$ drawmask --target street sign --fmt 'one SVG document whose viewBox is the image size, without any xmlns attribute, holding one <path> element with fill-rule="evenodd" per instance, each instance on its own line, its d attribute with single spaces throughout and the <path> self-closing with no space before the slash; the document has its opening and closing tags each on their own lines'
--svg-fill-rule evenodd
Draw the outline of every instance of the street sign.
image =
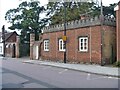
<svg viewBox="0 0 120 90">
<path fill-rule="evenodd" d="M 67 36 L 62 36 L 63 41 L 67 41 Z"/>
</svg>

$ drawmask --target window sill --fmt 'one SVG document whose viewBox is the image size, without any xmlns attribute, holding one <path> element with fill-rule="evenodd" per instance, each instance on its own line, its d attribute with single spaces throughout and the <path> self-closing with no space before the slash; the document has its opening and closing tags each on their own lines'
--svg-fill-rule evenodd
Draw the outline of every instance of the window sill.
<svg viewBox="0 0 120 90">
<path fill-rule="evenodd" d="M 88 51 L 77 51 L 80 53 L 88 53 Z"/>
<path fill-rule="evenodd" d="M 49 52 L 49 50 L 44 50 L 44 52 Z"/>
<path fill-rule="evenodd" d="M 59 52 L 65 52 L 67 50 L 59 50 Z"/>
</svg>

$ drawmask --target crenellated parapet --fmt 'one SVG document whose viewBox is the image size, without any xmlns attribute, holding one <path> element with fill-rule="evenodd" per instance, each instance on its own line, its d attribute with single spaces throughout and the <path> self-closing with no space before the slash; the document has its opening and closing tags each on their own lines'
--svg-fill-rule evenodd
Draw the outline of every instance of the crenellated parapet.
<svg viewBox="0 0 120 90">
<path fill-rule="evenodd" d="M 99 16 L 98 16 L 91 18 L 87 19 L 77 20 L 69 22 L 66 23 L 66 27 L 67 31 L 69 29 L 81 28 L 83 27 L 94 26 L 101 25 L 101 17 Z M 57 24 L 59 25 L 54 25 L 48 26 L 43 28 L 43 33 L 52 32 L 63 31 L 64 29 L 64 24 Z M 103 20 L 103 25 L 114 26 L 116 26 L 116 22 L 115 19 L 106 17 L 104 17 Z"/>
</svg>

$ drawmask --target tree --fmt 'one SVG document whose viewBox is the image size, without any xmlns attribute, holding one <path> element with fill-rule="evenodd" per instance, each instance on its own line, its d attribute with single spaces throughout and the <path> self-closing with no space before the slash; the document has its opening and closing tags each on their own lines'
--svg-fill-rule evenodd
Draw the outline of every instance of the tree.
<svg viewBox="0 0 120 90">
<path fill-rule="evenodd" d="M 19 6 L 17 8 L 8 10 L 6 13 L 5 18 L 10 24 L 11 22 L 11 27 L 10 25 L 9 29 L 13 30 L 17 29 L 15 30 L 19 30 L 21 31 L 20 40 L 20 55 L 24 56 L 29 55 L 30 45 L 29 43 L 30 39 L 30 33 L 35 33 L 35 39 L 38 40 L 39 38 L 39 33 L 41 33 L 41 29 L 47 24 L 47 18 L 41 18 L 40 15 L 43 14 L 43 13 L 45 9 L 43 6 L 40 6 L 40 3 L 41 2 L 32 0 L 28 2 L 26 1 L 25 1 L 19 4 Z"/>
<path fill-rule="evenodd" d="M 110 6 L 103 6 L 103 15 L 107 17 L 111 17 L 115 18 L 116 16 L 114 9 L 114 7 L 118 4 L 116 3 L 112 4 L 108 5 Z"/>
<path fill-rule="evenodd" d="M 67 23 L 69 21 L 75 20 L 79 20 L 80 19 L 80 15 L 82 14 L 87 15 L 90 17 L 94 17 L 100 15 L 100 10 L 101 6 L 99 6 L 97 2 L 75 2 L 75 0 L 71 0 L 71 2 L 65 2 L 66 10 L 66 19 Z M 64 6 L 63 2 L 49 2 L 47 6 L 46 13 L 47 11 L 47 15 L 49 18 L 50 16 L 49 21 L 51 25 L 63 23 L 64 21 Z M 107 17 L 111 17 L 111 16 L 115 17 L 114 6 L 117 4 L 110 4 L 110 6 L 103 6 L 103 15 Z M 87 0 L 89 1 L 91 1 L 89 0 Z M 94 0 L 91 0 L 92 1 Z"/>
<path fill-rule="evenodd" d="M 66 14 L 67 12 L 66 16 L 66 20 L 67 22 L 73 20 L 80 19 L 80 14 L 90 14 L 91 17 L 94 16 L 100 13 L 100 12 L 98 13 L 97 9 L 96 12 L 97 13 L 92 14 L 92 12 L 94 12 L 97 7 L 98 9 L 98 5 L 95 4 L 97 3 L 91 2 L 76 2 L 75 0 L 71 0 L 71 2 L 63 2 L 65 3 L 61 2 L 49 2 L 47 6 L 47 14 L 50 18 L 49 21 L 50 19 L 50 24 L 53 24 L 51 25 L 56 24 L 63 23 L 64 21 L 64 7 L 66 7 Z"/>
<path fill-rule="evenodd" d="M 22 37 L 28 36 L 27 33 L 27 32 L 31 33 L 35 33 L 35 37 L 36 35 L 35 39 L 37 40 L 38 38 L 38 34 L 41 33 L 41 29 L 47 24 L 47 19 L 45 18 L 40 18 L 40 16 L 44 11 L 45 10 L 44 6 L 40 6 L 40 2 L 38 1 L 31 0 L 30 2 L 25 1 L 20 4 L 19 5 L 16 9 L 11 9 L 7 11 L 5 18 L 8 22 L 12 24 L 9 28 L 9 29 L 13 30 L 18 29 L 16 30 L 21 30 Z M 29 37 L 28 38 L 29 40 Z"/>
</svg>

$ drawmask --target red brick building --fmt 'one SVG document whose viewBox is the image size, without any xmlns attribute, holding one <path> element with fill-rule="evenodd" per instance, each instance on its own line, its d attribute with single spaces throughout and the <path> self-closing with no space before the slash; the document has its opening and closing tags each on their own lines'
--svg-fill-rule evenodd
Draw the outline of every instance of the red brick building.
<svg viewBox="0 0 120 90">
<path fill-rule="evenodd" d="M 65 50 L 63 38 L 64 34 L 64 24 L 51 26 L 46 27 L 43 29 L 43 33 L 42 38 L 43 42 L 40 46 L 40 54 L 39 54 L 42 59 L 53 60 L 58 61 L 62 61 L 63 63 L 64 57 L 64 53 L 66 50 L 66 56 L 67 62 L 87 63 L 96 63 L 101 64 L 101 62 L 108 63 L 106 64 L 115 62 L 116 54 L 116 24 L 115 20 L 110 18 L 104 18 L 103 25 L 102 27 L 100 17 L 96 17 L 92 18 L 74 21 L 66 23 L 67 28 L 66 33 L 67 39 L 66 44 L 66 48 Z"/>
<path fill-rule="evenodd" d="M 17 41 L 18 39 L 17 38 L 18 34 L 15 32 L 8 32 L 10 33 L 6 33 L 5 36 L 5 56 L 12 57 L 17 57 L 19 52 L 18 47 L 19 47 Z"/>
<path fill-rule="evenodd" d="M 116 32 L 117 46 L 117 61 L 120 61 L 120 0 L 118 4 L 115 8 L 116 14 Z"/>
</svg>

